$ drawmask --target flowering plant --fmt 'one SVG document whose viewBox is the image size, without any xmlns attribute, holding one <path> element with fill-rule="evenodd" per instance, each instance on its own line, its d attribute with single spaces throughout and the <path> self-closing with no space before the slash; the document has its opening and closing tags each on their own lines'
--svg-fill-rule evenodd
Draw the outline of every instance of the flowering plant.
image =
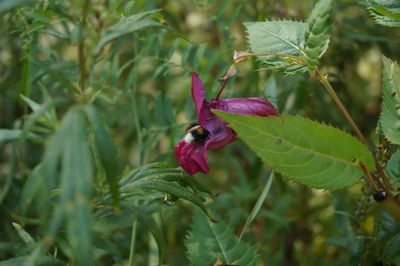
<svg viewBox="0 0 400 266">
<path fill-rule="evenodd" d="M 190 131 L 175 147 L 175 155 L 178 160 L 181 167 L 190 174 L 194 174 L 198 172 L 207 173 L 209 170 L 206 152 L 207 149 L 219 149 L 236 140 L 236 134 L 232 129 L 228 127 L 226 122 L 216 116 L 211 110 L 214 109 L 234 114 L 264 116 L 278 116 L 277 109 L 267 100 L 259 97 L 220 99 L 218 93 L 217 97 L 210 102 L 205 100 L 205 89 L 197 73 L 192 73 L 192 86 L 191 88 L 193 101 L 195 106 L 198 122 L 196 129 L 201 129 L 202 138 L 196 139 Z"/>
</svg>

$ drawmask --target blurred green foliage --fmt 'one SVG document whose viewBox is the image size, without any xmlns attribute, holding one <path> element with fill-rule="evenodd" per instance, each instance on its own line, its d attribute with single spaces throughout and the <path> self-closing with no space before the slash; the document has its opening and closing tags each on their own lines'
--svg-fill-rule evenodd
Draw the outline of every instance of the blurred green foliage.
<svg viewBox="0 0 400 266">
<path fill-rule="evenodd" d="M 233 50 L 247 51 L 244 22 L 282 19 L 303 20 L 308 17 L 314 1 L 230 0 L 217 1 L 95 0 L 74 0 L 22 1 L 1 0 L 0 8 L 0 223 L 0 265 L 63 265 L 69 263 L 81 265 L 156 265 L 160 256 L 167 265 L 187 265 L 184 242 L 190 228 L 194 205 L 176 198 L 181 197 L 203 207 L 202 200 L 239 235 L 269 176 L 269 171 L 240 140 L 220 150 L 209 152 L 210 174 L 197 174 L 193 182 L 177 180 L 185 174 L 174 168 L 177 164 L 172 148 L 183 135 L 184 128 L 196 119 L 190 93 L 190 71 L 198 72 L 206 86 L 209 100 L 215 95 L 222 77 L 232 62 Z M 377 265 L 385 258 L 391 258 L 390 251 L 383 252 L 383 241 L 398 245 L 398 224 L 377 209 L 363 183 L 349 189 L 331 192 L 309 189 L 276 176 L 260 212 L 241 239 L 257 248 L 262 265 Z M 330 45 L 319 66 L 331 76 L 333 86 L 365 134 L 372 140 L 377 122 L 381 97 L 381 54 L 398 61 L 399 29 L 375 25 L 365 6 L 354 0 L 334 1 L 332 35 Z M 254 71 L 263 67 L 255 60 L 239 64 L 237 76 L 228 82 L 223 97 L 240 97 L 259 96 L 272 98 L 281 113 L 298 114 L 348 130 L 348 126 L 325 90 L 314 80 L 304 74 L 291 77 L 268 71 Z M 206 194 L 207 190 L 221 194 L 214 201 Z"/>
</svg>

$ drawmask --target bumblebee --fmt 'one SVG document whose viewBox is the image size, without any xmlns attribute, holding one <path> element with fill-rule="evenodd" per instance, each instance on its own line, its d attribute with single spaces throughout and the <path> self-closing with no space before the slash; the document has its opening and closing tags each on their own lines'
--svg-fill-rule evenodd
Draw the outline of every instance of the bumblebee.
<svg viewBox="0 0 400 266">
<path fill-rule="evenodd" d="M 184 137 L 184 139 L 185 143 L 190 144 L 195 143 L 199 144 L 203 144 L 206 139 L 208 138 L 210 133 L 204 128 L 198 124 L 196 123 L 192 124 L 186 129 L 186 134 Z"/>
</svg>

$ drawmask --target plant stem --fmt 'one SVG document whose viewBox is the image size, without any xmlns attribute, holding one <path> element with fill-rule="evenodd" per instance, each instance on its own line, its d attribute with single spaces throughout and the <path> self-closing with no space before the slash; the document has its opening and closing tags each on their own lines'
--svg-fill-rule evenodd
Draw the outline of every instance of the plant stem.
<svg viewBox="0 0 400 266">
<path fill-rule="evenodd" d="M 359 139 L 362 143 L 369 147 L 368 143 L 358 127 L 348 112 L 332 87 L 327 77 L 322 74 L 320 70 L 317 69 L 315 72 L 317 76 L 322 84 L 327 90 L 339 108 L 345 118 L 348 122 Z M 382 167 L 380 163 L 377 159 L 373 150 L 369 148 L 375 164 L 375 166 L 382 182 L 382 184 L 378 178 L 378 181 L 375 177 L 374 181 L 382 185 L 385 190 L 387 194 L 391 195 L 391 187 L 387 176 Z"/>
<path fill-rule="evenodd" d="M 343 115 L 350 125 L 354 131 L 361 142 L 367 146 L 368 146 L 368 143 L 358 127 L 357 126 L 354 121 L 349 114 L 334 90 L 331 85 L 327 78 L 322 74 L 320 70 L 316 69 L 316 74 L 320 81 L 327 90 L 339 108 Z"/>
<path fill-rule="evenodd" d="M 81 95 L 83 94 L 85 87 L 85 81 L 87 73 L 86 64 L 85 52 L 84 31 L 86 24 L 86 23 L 90 1 L 91 0 L 85 0 L 82 13 L 82 19 L 80 24 L 82 33 L 81 39 L 78 45 L 78 53 L 80 68 L 80 77 L 79 88 Z"/>
<path fill-rule="evenodd" d="M 227 79 L 224 79 L 222 85 L 221 83 L 221 87 L 219 89 L 215 99 L 219 99 L 220 96 L 228 81 L 228 77 Z"/>
<path fill-rule="evenodd" d="M 254 54 L 248 54 L 241 56 L 238 57 L 234 59 L 234 64 L 235 64 L 246 58 L 258 56 L 273 56 L 290 58 L 294 60 L 298 63 L 302 65 L 306 65 L 308 64 L 299 57 L 291 55 L 286 54 L 274 53 L 256 53 Z"/>
<path fill-rule="evenodd" d="M 234 59 L 233 65 L 244 60 L 244 59 L 257 56 L 273 56 L 290 58 L 297 62 L 299 64 L 303 65 L 307 65 L 307 63 L 305 62 L 300 58 L 296 56 L 284 54 L 276 53 L 257 53 L 253 54 L 248 54 L 240 56 Z M 218 90 L 217 94 L 215 99 L 219 99 L 219 98 L 229 79 L 230 78 L 227 78 L 223 80 L 223 82 Z"/>
</svg>

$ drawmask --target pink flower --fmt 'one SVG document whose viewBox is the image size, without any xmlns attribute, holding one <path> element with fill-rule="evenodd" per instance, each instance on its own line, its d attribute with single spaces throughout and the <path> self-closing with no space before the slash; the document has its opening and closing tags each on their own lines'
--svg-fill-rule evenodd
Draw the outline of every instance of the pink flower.
<svg viewBox="0 0 400 266">
<path fill-rule="evenodd" d="M 176 158 L 177 158 L 181 167 L 188 173 L 193 174 L 200 172 L 207 173 L 209 170 L 206 153 L 206 149 L 218 149 L 236 140 L 236 135 L 234 131 L 228 127 L 226 123 L 211 112 L 214 109 L 235 114 L 265 116 L 278 116 L 277 112 L 273 105 L 265 99 L 258 97 L 246 98 L 214 99 L 210 102 L 205 100 L 205 89 L 197 73 L 192 73 L 192 96 L 196 111 L 199 125 L 192 128 L 196 129 L 193 134 L 189 132 L 183 139 L 178 142 L 174 149 Z"/>
</svg>

